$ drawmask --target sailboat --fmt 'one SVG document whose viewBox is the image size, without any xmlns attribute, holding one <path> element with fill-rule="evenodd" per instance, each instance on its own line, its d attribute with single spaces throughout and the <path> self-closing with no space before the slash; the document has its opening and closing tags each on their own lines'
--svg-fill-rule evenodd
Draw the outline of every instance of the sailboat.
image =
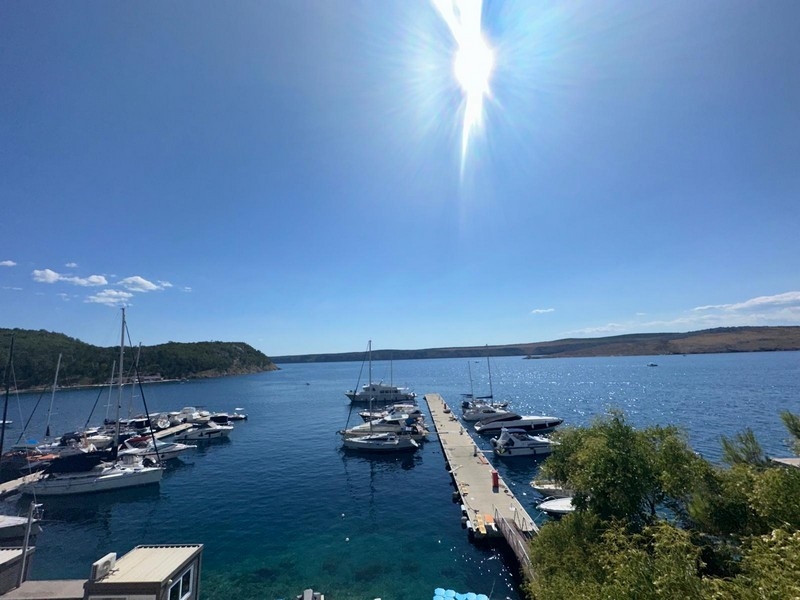
<svg viewBox="0 0 800 600">
<path fill-rule="evenodd" d="M 462 402 L 463 413 L 462 418 L 466 421 L 479 421 L 491 417 L 509 413 L 506 409 L 508 402 L 494 402 L 491 368 L 489 356 L 486 356 L 489 381 L 489 395 L 476 397 L 472 391 L 472 383 L 471 370 L 469 370 L 471 391 L 469 395 L 470 399 Z"/>
<path fill-rule="evenodd" d="M 19 489 L 20 492 L 37 496 L 61 496 L 106 491 L 159 483 L 164 470 L 159 466 L 148 466 L 141 457 L 128 455 L 121 458 L 117 457 L 119 434 L 119 412 L 122 400 L 123 382 L 123 364 L 125 340 L 125 309 L 122 307 L 122 327 L 119 364 L 119 400 L 117 404 L 117 417 L 113 448 L 108 451 L 89 451 L 56 458 L 44 471 L 44 476 L 40 479 L 23 484 Z"/>
<path fill-rule="evenodd" d="M 419 449 L 419 444 L 412 436 L 413 428 L 409 425 L 404 424 L 408 417 L 407 415 L 402 415 L 405 419 L 399 424 L 400 430 L 381 430 L 375 431 L 375 428 L 380 426 L 384 419 L 371 420 L 352 429 L 346 429 L 339 432 L 343 438 L 343 446 L 349 449 L 362 451 L 387 453 L 392 452 L 412 452 Z"/>
<path fill-rule="evenodd" d="M 349 390 L 344 394 L 350 399 L 351 403 L 368 403 L 372 401 L 381 405 L 391 403 L 397 403 L 415 401 L 416 393 L 407 388 L 394 386 L 390 381 L 389 385 L 382 382 L 372 382 L 372 364 L 371 341 L 369 339 L 366 358 L 369 363 L 369 379 L 367 384 L 363 385 L 360 390 Z"/>
</svg>

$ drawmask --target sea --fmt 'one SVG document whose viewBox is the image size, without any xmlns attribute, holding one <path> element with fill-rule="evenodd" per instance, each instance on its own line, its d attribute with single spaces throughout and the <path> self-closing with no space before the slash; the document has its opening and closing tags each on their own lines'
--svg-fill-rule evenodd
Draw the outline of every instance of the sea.
<svg viewBox="0 0 800 600">
<path fill-rule="evenodd" d="M 39 498 L 44 516 L 31 571 L 32 579 L 88 578 L 91 563 L 112 550 L 120 556 L 138 544 L 204 544 L 201 599 L 291 599 L 308 587 L 324 593 L 329 600 L 419 600 L 433 597 L 436 587 L 512 600 L 521 598 L 518 568 L 501 548 L 472 544 L 462 526 L 459 505 L 453 502 L 453 487 L 435 434 L 412 456 L 367 456 L 343 450 L 338 430 L 360 421 L 343 392 L 366 383 L 367 367 L 357 362 L 279 365 L 278 371 L 245 376 L 143 385 L 142 393 L 126 388 L 122 396 L 122 414 L 176 410 L 190 405 L 213 411 L 244 410 L 250 418 L 237 424 L 229 440 L 196 448 L 169 466 L 159 486 L 64 498 Z M 583 426 L 618 408 L 634 426 L 675 425 L 683 429 L 693 449 L 716 463 L 720 457 L 720 438 L 751 428 L 769 456 L 791 456 L 780 411 L 800 412 L 800 352 L 773 352 L 629 357 L 526 359 L 520 357 L 413 360 L 372 363 L 372 379 L 412 387 L 426 412 L 425 393 L 438 393 L 457 410 L 465 393 L 492 394 L 520 413 L 562 416 L 566 425 Z M 105 388 L 56 391 L 49 417 L 51 432 L 65 432 L 101 422 L 119 397 Z M 6 432 L 6 447 L 20 438 L 43 438 L 52 396 L 48 393 L 11 395 L 8 411 L 15 423 Z M 472 434 L 538 524 L 546 520 L 534 507 L 541 500 L 528 485 L 540 466 L 532 457 L 500 461 L 491 456 L 489 439 Z M 22 496 L 0 506 L 8 514 L 25 514 L 31 498 Z"/>
</svg>

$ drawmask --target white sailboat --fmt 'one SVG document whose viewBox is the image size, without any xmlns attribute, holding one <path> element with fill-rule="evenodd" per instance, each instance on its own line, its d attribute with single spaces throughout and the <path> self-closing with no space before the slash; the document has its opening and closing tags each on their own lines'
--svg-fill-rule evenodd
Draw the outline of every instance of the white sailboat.
<svg viewBox="0 0 800 600">
<path fill-rule="evenodd" d="M 106 458 L 116 459 L 119 436 L 119 412 L 122 400 L 123 365 L 125 338 L 125 309 L 122 307 L 122 327 L 119 364 L 119 394 L 113 450 L 104 452 L 96 451 L 67 456 L 53 460 L 41 479 L 23 484 L 20 488 L 20 492 L 37 496 L 58 496 L 107 491 L 119 489 L 159 483 L 164 470 L 159 466 L 147 466 L 141 456 L 125 456 L 118 460 L 106 461 Z"/>
<path fill-rule="evenodd" d="M 418 429 L 413 428 L 406 423 L 410 421 L 416 425 L 416 420 L 404 414 L 393 417 L 387 417 L 372 420 L 350 429 L 345 429 L 339 432 L 342 436 L 344 447 L 353 450 L 384 453 L 399 452 L 412 452 L 419 449 L 419 443 L 414 439 L 413 432 L 419 433 Z M 392 426 L 387 429 L 387 419 L 391 419 Z M 373 406 L 370 401 L 370 412 Z"/>
<path fill-rule="evenodd" d="M 361 390 L 348 390 L 345 394 L 351 401 L 351 403 L 368 403 L 372 401 L 381 405 L 390 403 L 413 402 L 416 397 L 416 393 L 404 387 L 394 386 L 391 382 L 388 384 L 381 382 L 376 383 L 372 381 L 372 366 L 371 339 L 368 343 L 367 355 L 369 366 L 369 376 L 368 383 L 362 386 Z"/>
</svg>

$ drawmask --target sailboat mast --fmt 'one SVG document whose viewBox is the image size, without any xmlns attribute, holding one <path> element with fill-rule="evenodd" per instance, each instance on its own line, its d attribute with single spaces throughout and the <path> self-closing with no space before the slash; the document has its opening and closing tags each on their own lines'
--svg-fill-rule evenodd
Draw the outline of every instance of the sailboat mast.
<svg viewBox="0 0 800 600">
<path fill-rule="evenodd" d="M 0 455 L 2 455 L 5 433 L 9 394 L 11 370 L 12 370 L 13 349 L 14 347 L 15 335 L 12 334 L 9 352 L 5 370 L 4 378 L 5 396 L 2 423 L 0 427 Z"/>
<path fill-rule="evenodd" d="M 369 361 L 369 381 L 370 387 L 372 384 L 372 361 L 371 352 L 372 354 L 371 345 L 371 341 L 370 339 L 368 345 L 369 353 L 368 351 Z"/>
<path fill-rule="evenodd" d="M 489 357 L 487 354 L 487 365 L 489 378 L 490 392 L 490 398 L 493 399 L 493 389 L 492 384 L 491 369 L 490 364 Z"/>
<path fill-rule="evenodd" d="M 125 308 L 122 306 L 122 318 L 121 335 L 119 361 L 119 368 L 118 375 L 119 379 L 118 383 L 119 387 L 119 391 L 116 414 L 116 419 L 114 443 L 115 450 L 119 444 L 120 424 L 120 410 L 122 401 L 123 385 L 123 369 L 124 351 L 125 329 Z"/>
<path fill-rule="evenodd" d="M 51 434 L 50 431 L 50 420 L 53 407 L 54 399 L 55 395 L 62 356 L 61 352 L 58 357 L 57 366 L 56 370 L 52 389 L 51 398 L 50 404 L 47 416 L 46 429 L 45 437 L 49 438 Z"/>
<path fill-rule="evenodd" d="M 108 421 L 109 414 L 110 404 L 112 400 L 112 396 L 111 396 L 113 389 L 114 378 L 114 374 L 116 370 L 116 360 L 114 360 L 112 364 L 112 368 L 111 372 L 106 409 L 106 415 L 105 420 Z"/>
</svg>

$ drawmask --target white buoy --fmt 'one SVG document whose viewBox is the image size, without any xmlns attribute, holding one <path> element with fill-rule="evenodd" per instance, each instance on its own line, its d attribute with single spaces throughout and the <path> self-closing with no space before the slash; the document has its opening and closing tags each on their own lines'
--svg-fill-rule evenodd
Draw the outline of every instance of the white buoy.
<svg viewBox="0 0 800 600">
<path fill-rule="evenodd" d="M 349 536 L 348 538 L 347 536 L 345 539 L 346 542 L 349 542 L 350 540 Z"/>
</svg>

